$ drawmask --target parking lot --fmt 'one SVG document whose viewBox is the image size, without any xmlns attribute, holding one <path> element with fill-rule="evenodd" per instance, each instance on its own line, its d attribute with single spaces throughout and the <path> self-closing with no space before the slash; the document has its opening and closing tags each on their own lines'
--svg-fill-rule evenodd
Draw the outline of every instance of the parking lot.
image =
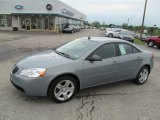
<svg viewBox="0 0 160 120">
<path fill-rule="evenodd" d="M 155 57 L 155 64 L 147 83 L 141 86 L 135 84 L 129 81 L 117 83 L 86 89 L 80 92 L 70 101 L 66 103 L 59 104 L 52 102 L 47 98 L 39 97 L 28 97 L 24 95 L 13 87 L 10 82 L 9 77 L 10 72 L 14 63 L 24 56 L 29 54 L 48 49 L 51 49 L 59 45 L 72 40 L 80 37 L 91 36 L 98 36 L 105 37 L 104 32 L 96 29 L 88 30 L 83 30 L 74 34 L 56 34 L 44 32 L 10 32 L 0 31 L 0 120 L 45 120 L 108 120 L 160 120 L 160 56 L 160 50 L 155 48 L 150 48 L 141 45 L 142 48 L 153 52 Z"/>
</svg>

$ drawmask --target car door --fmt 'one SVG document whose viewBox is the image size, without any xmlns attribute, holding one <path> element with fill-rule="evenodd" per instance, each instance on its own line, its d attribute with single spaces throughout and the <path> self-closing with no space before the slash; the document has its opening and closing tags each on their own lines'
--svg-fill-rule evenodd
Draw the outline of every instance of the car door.
<svg viewBox="0 0 160 120">
<path fill-rule="evenodd" d="M 120 56 L 118 57 L 119 63 L 118 69 L 117 76 L 119 76 L 119 80 L 131 79 L 136 77 L 137 74 L 140 69 L 142 62 L 143 59 L 141 57 L 141 52 L 136 48 L 130 44 L 126 43 L 119 43 L 118 46 L 120 52 Z"/>
<path fill-rule="evenodd" d="M 117 59 L 116 44 L 114 43 L 110 43 L 112 44 L 107 44 L 102 46 L 95 51 L 89 56 L 96 55 L 97 55 L 101 57 L 102 59 L 102 61 L 90 61 L 86 59 L 84 62 L 84 88 L 87 87 L 98 85 L 111 82 L 117 80 L 117 76 L 116 75 L 117 71 L 118 57 Z"/>
</svg>

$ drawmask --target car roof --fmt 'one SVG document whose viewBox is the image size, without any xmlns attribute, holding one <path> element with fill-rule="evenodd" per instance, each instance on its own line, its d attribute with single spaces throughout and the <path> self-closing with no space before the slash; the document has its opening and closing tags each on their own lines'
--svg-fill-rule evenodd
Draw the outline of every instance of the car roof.
<svg viewBox="0 0 160 120">
<path fill-rule="evenodd" d="M 93 41 L 101 43 L 107 43 L 116 42 L 120 42 L 129 43 L 127 41 L 120 39 L 116 38 L 102 37 L 83 37 L 82 39 L 90 40 Z"/>
</svg>

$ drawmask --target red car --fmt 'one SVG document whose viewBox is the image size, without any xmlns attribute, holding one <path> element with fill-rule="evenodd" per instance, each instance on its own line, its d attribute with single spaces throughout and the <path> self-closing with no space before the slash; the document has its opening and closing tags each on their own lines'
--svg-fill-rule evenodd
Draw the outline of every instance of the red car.
<svg viewBox="0 0 160 120">
<path fill-rule="evenodd" d="M 152 46 L 157 45 L 157 49 L 158 47 L 160 50 L 160 36 L 152 36 L 154 37 L 150 37 L 147 39 L 147 43 L 149 47 L 154 47 Z"/>
</svg>

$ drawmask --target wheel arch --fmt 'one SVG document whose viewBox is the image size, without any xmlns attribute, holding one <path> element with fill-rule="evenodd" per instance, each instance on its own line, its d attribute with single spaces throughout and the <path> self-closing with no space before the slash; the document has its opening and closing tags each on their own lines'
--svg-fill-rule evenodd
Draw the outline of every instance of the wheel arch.
<svg viewBox="0 0 160 120">
<path fill-rule="evenodd" d="M 47 95 L 48 97 L 48 93 L 51 86 L 54 82 L 55 80 L 59 78 L 64 76 L 68 76 L 72 77 L 76 80 L 78 88 L 77 89 L 78 92 L 80 89 L 80 80 L 77 75 L 76 75 L 72 73 L 65 73 L 60 75 L 59 75 L 54 78 L 50 83 L 47 89 Z"/>
<path fill-rule="evenodd" d="M 149 69 L 149 74 L 151 70 L 151 66 L 148 64 L 146 64 L 141 67 L 143 68 L 144 67 L 148 67 Z"/>
<path fill-rule="evenodd" d="M 154 43 L 156 42 L 152 39 L 150 39 L 146 42 L 149 43 L 151 41 L 155 42 Z"/>
</svg>

